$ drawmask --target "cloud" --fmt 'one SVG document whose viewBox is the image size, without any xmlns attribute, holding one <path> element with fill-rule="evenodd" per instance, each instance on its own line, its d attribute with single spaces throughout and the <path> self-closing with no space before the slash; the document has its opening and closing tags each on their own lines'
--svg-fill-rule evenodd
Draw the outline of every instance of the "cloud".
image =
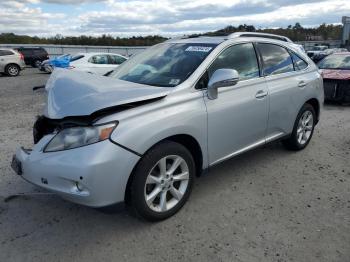
<svg viewBox="0 0 350 262">
<path fill-rule="evenodd" d="M 339 23 L 342 15 L 350 14 L 350 1 L 346 0 L 293 0 L 289 1 L 283 0 L 193 0 L 15 0 L 0 4 L 0 31 L 26 32 L 33 34 L 49 34 L 53 35 L 58 32 L 64 34 L 85 34 L 94 35 L 103 33 L 115 35 L 142 35 L 151 34 L 174 35 L 212 31 L 222 28 L 228 25 L 252 24 L 256 27 L 276 27 L 285 26 L 299 22 L 304 26 L 313 26 L 324 22 L 329 23 Z M 77 13 L 67 15 L 50 10 L 42 11 L 42 3 L 49 7 L 51 3 L 64 7 L 71 6 L 79 6 Z"/>
<path fill-rule="evenodd" d="M 55 24 L 50 22 L 51 19 L 63 19 L 66 15 L 62 13 L 57 13 L 51 14 L 42 12 L 41 7 L 28 7 L 27 4 L 35 4 L 39 2 L 35 0 L 18 0 L 16 1 L 9 1 L 0 3 L 0 32 L 13 32 L 23 34 L 34 34 L 39 32 L 42 33 L 50 33 L 57 28 Z"/>
<path fill-rule="evenodd" d="M 137 1 L 123 2 L 111 0 L 109 2 L 110 11 L 96 12 L 90 12 L 80 16 L 81 24 L 79 30 L 87 34 L 90 30 L 103 33 L 111 32 L 118 33 L 116 32 L 138 31 L 141 33 L 159 33 L 168 34 L 202 32 L 218 29 L 231 24 L 236 25 L 245 23 L 252 24 L 257 27 L 272 27 L 285 26 L 299 22 L 305 25 L 316 25 L 324 22 L 331 23 L 340 22 L 341 16 L 350 11 L 350 2 L 344 0 L 334 1 L 336 0 L 300 1 L 284 1 L 280 0 L 270 1 L 261 0 L 245 1 L 229 1 L 231 2 L 217 0 L 214 6 L 211 1 L 190 1 L 186 0 L 174 1 Z"/>
<path fill-rule="evenodd" d="M 84 3 L 94 3 L 101 2 L 105 2 L 108 0 L 39 0 L 43 3 L 56 4 L 60 4 L 64 5 L 67 4 L 72 5 L 76 5 Z"/>
</svg>

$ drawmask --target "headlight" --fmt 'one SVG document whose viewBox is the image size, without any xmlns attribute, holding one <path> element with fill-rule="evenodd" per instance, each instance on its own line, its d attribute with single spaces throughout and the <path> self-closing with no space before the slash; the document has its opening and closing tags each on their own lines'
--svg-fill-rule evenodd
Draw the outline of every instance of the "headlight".
<svg viewBox="0 0 350 262">
<path fill-rule="evenodd" d="M 117 125 L 117 123 L 108 123 L 110 124 L 96 125 L 97 126 L 77 127 L 67 128 L 62 130 L 54 136 L 54 138 L 48 143 L 44 149 L 44 152 L 52 152 L 66 150 L 84 146 L 102 141 L 108 139 L 111 134 Z"/>
</svg>

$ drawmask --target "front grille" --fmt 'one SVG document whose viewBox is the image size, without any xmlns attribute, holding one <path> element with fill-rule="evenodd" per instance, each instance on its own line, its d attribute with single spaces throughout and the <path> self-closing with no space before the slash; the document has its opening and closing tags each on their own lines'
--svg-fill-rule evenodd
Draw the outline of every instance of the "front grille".
<svg viewBox="0 0 350 262">
<path fill-rule="evenodd" d="M 326 100 L 335 101 L 348 101 L 349 98 L 350 100 L 350 81 L 348 80 L 333 80 L 325 79 L 324 82 L 324 88 L 325 98 Z"/>
</svg>

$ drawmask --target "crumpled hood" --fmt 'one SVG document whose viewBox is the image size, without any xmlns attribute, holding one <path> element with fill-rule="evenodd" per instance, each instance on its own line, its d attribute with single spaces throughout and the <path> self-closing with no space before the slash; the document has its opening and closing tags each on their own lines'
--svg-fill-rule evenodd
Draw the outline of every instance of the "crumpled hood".
<svg viewBox="0 0 350 262">
<path fill-rule="evenodd" d="M 45 87 L 48 93 L 48 101 L 44 112 L 45 116 L 51 119 L 61 119 L 70 116 L 86 116 L 100 110 L 125 104 L 163 97 L 170 93 L 171 89 L 164 87 L 157 87 L 139 84 L 134 83 L 112 78 L 94 75 L 82 72 L 78 72 L 65 69 L 56 68 L 50 77 Z"/>
<path fill-rule="evenodd" d="M 350 80 L 350 70 L 346 70 L 328 69 L 322 69 L 322 77 L 325 79 L 345 80 Z"/>
</svg>

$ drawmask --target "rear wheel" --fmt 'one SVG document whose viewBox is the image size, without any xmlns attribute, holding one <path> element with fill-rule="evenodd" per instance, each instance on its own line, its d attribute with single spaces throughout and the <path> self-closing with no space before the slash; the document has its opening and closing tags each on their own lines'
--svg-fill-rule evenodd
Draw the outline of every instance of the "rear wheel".
<svg viewBox="0 0 350 262">
<path fill-rule="evenodd" d="M 295 150 L 295 151 L 304 149 L 307 146 L 311 139 L 313 134 L 316 121 L 316 116 L 314 108 L 309 104 L 304 104 L 304 105 L 299 112 L 296 120 L 294 126 L 293 131 L 291 135 L 288 139 L 282 141 L 282 142 L 286 148 L 291 150 Z"/>
<path fill-rule="evenodd" d="M 11 65 L 7 65 L 5 69 L 5 73 L 9 76 L 14 77 L 14 76 L 18 76 L 20 72 L 20 69 L 18 65 L 14 64 L 9 64 Z"/>
<path fill-rule="evenodd" d="M 152 221 L 157 221 L 165 219 L 175 214 L 186 202 L 190 194 L 192 187 L 193 179 L 195 172 L 195 165 L 192 156 L 188 150 L 180 144 L 170 141 L 166 141 L 157 145 L 144 155 L 137 166 L 134 172 L 134 177 L 131 186 L 131 203 L 137 214 L 146 219 Z"/>
</svg>

